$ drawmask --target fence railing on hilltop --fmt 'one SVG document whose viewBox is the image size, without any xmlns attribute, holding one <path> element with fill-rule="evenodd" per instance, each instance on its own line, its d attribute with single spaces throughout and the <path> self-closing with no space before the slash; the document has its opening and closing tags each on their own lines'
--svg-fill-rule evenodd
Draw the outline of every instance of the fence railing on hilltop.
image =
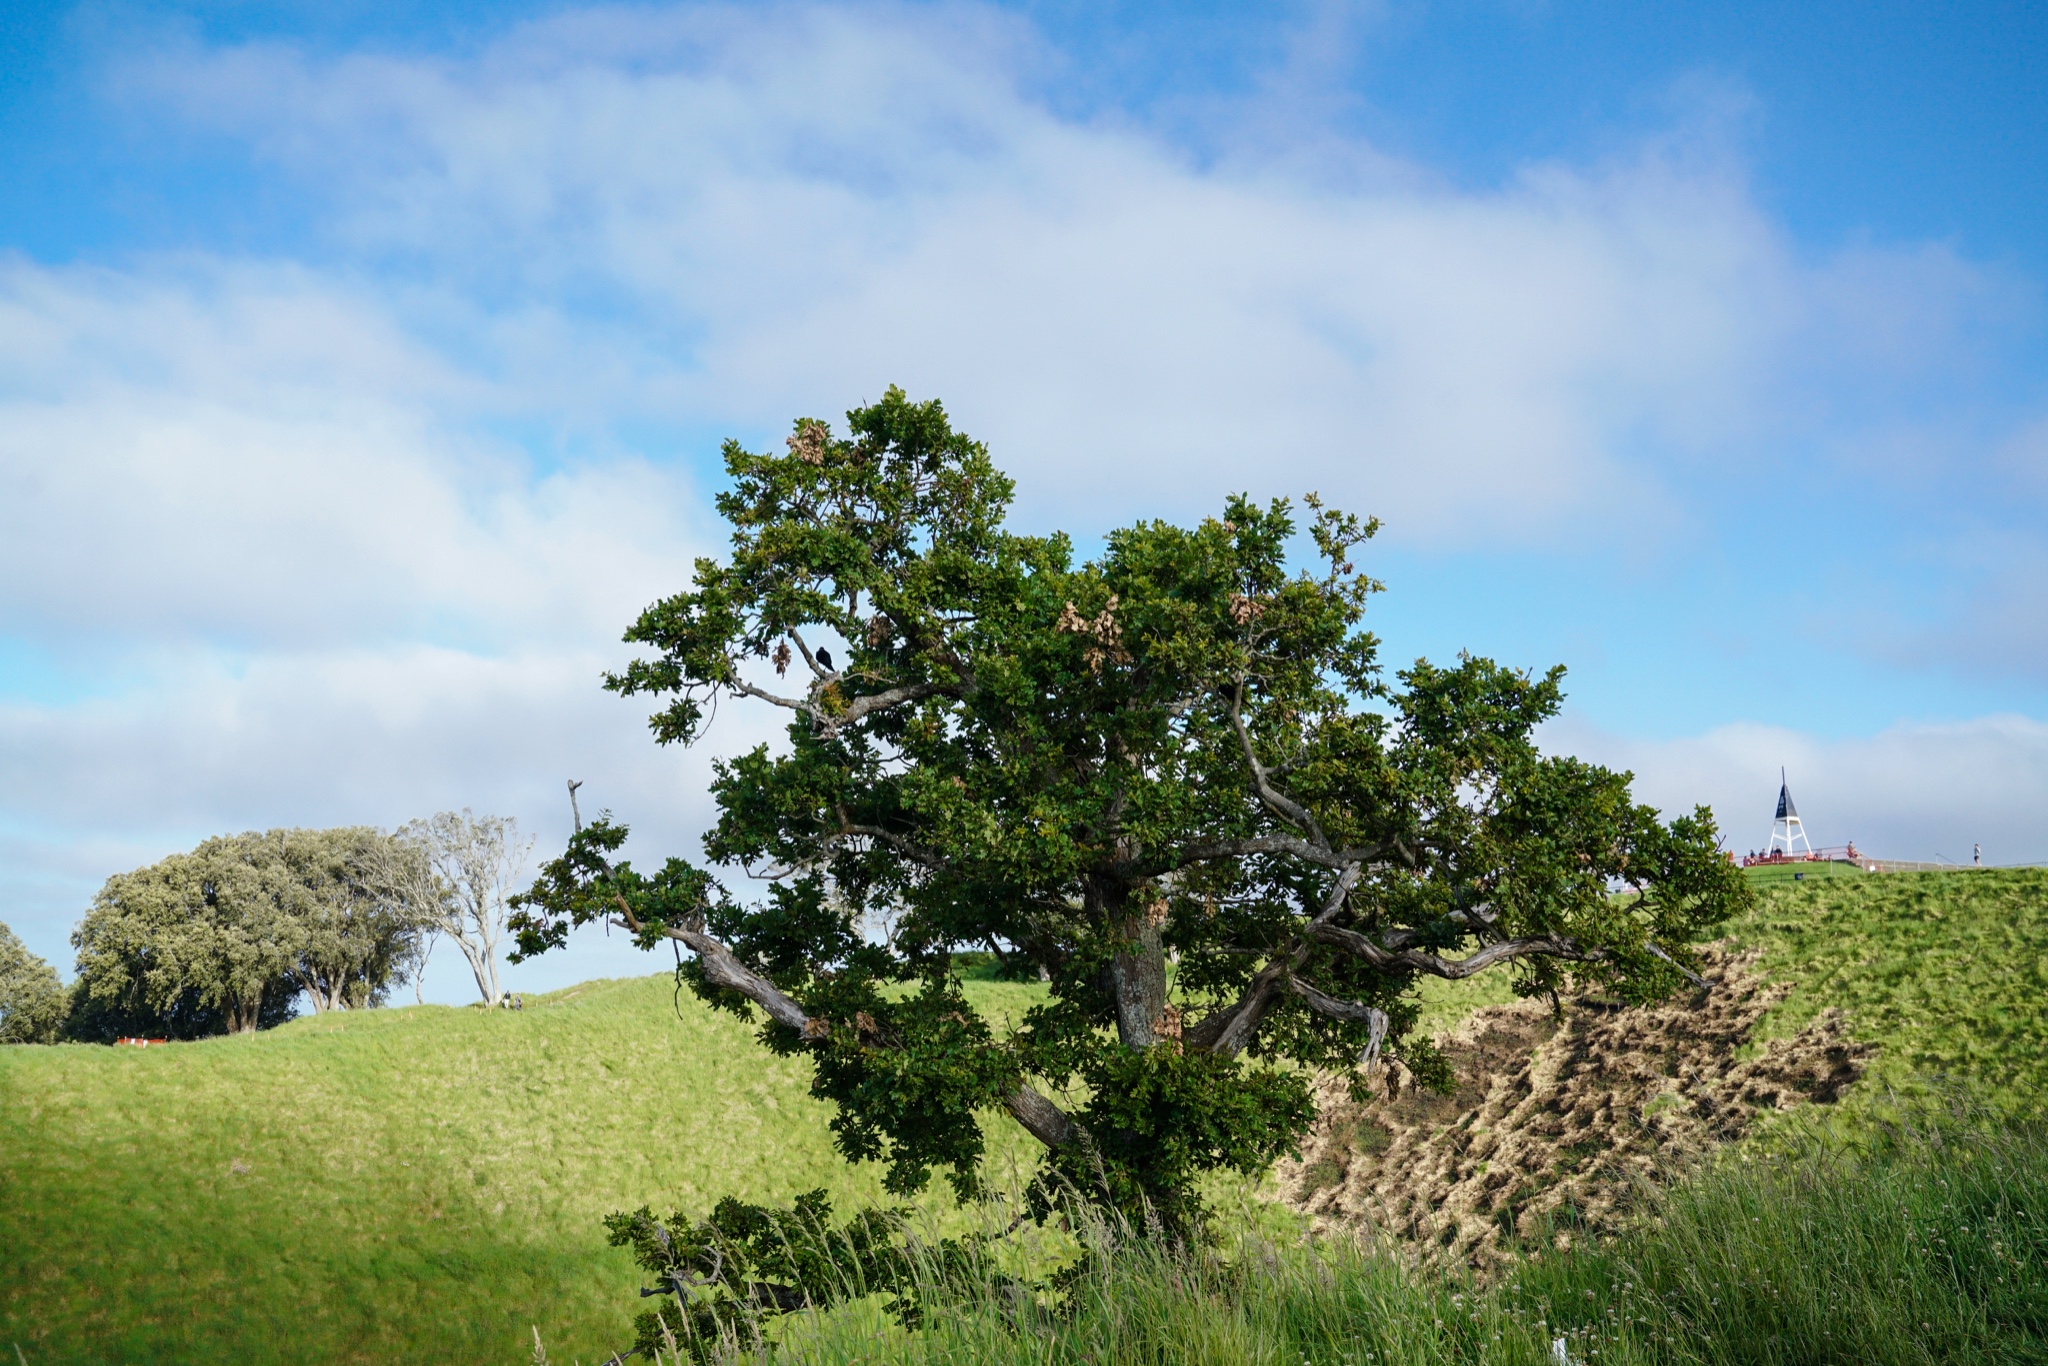
<svg viewBox="0 0 2048 1366">
<path fill-rule="evenodd" d="M 1780 850 L 1740 857 L 1737 861 L 1745 869 L 1780 868 L 1796 869 L 1816 864 L 1851 865 L 1867 873 L 1880 873 L 1981 870 L 1984 865 L 1961 864 L 1946 860 L 1926 861 L 1878 858 L 1864 854 L 1852 843 L 1844 846 L 1824 847 L 1795 854 Z"/>
<path fill-rule="evenodd" d="M 1959 863 L 1939 858 L 1933 861 L 1878 858 L 1863 854 L 1852 845 L 1838 847 L 1825 847 L 1791 856 L 1783 852 L 1742 856 L 1730 853 L 1728 858 L 1743 868 L 1753 870 L 1780 868 L 1797 872 L 1803 869 L 1814 869 L 1818 874 L 1821 866 L 1828 866 L 1830 871 L 1840 872 L 1845 864 L 1866 873 L 1959 872 L 2042 868 L 2048 865 L 2040 862 L 1990 863 Z"/>
</svg>

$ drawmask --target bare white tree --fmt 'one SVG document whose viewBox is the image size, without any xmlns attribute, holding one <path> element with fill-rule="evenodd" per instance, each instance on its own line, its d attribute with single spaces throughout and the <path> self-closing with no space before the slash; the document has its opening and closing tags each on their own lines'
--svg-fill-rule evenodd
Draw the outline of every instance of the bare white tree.
<svg viewBox="0 0 2048 1366">
<path fill-rule="evenodd" d="M 424 1004 L 423 991 L 424 975 L 433 945 L 438 939 L 438 929 L 419 936 L 415 943 L 415 952 L 410 956 L 406 965 L 406 972 L 415 988 L 416 1004 Z"/>
<path fill-rule="evenodd" d="M 482 999 L 495 1009 L 505 997 L 499 982 L 497 945 L 505 927 L 508 899 L 521 885 L 534 838 L 522 838 L 513 818 L 474 815 L 467 807 L 461 812 L 444 812 L 408 823 L 396 833 L 413 854 L 396 873 L 411 883 L 410 895 L 418 903 L 438 906 L 434 928 L 458 947 L 472 968 Z"/>
</svg>

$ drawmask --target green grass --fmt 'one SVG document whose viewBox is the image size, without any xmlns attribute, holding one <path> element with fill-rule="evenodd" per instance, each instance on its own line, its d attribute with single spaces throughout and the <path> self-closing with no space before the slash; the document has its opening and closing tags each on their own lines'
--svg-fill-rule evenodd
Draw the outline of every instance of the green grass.
<svg viewBox="0 0 2048 1366">
<path fill-rule="evenodd" d="M 627 1340 L 634 1269 L 602 1241 L 601 1216 L 643 1204 L 700 1210 L 727 1192 L 766 1202 L 822 1185 L 844 1205 L 882 1200 L 876 1168 L 848 1169 L 831 1149 L 824 1108 L 809 1100 L 805 1066 L 760 1050 L 747 1026 L 683 995 L 679 1019 L 670 981 L 657 977 L 591 984 L 530 1002 L 524 1013 L 419 1008 L 304 1019 L 263 1035 L 136 1051 L 78 1046 L 0 1049 L 0 1362 L 19 1345 L 27 1362 L 508 1362 L 527 1359 L 537 1324 L 556 1362 L 593 1361 Z M 1885 1047 L 1861 1095 L 1925 1091 L 1931 1073 L 1963 1079 L 2000 1116 L 2039 1113 L 2048 1083 L 2048 872 L 1870 875 L 1759 887 L 1759 909 L 1730 930 L 1795 990 L 1767 1024 L 1788 1033 L 1831 1004 L 1847 1013 L 1854 1033 Z M 1431 1334 L 1451 1288 L 1410 1284 L 1378 1259 L 1330 1262 L 1249 1283 L 1230 1318 L 1169 1331 L 1215 1335 L 1213 1345 L 1104 1354 L 1146 1314 L 1181 1311 L 1112 1301 L 1144 1286 L 1104 1289 L 1100 1320 L 1076 1319 L 1059 1355 L 1028 1359 L 1281 1361 L 1269 1344 L 1297 1341 L 1260 1315 L 1362 1315 L 1381 1325 L 1377 1360 L 1463 1360 Z M 1425 993 L 1425 1030 L 1445 1029 L 1473 1007 L 1507 998 L 1506 977 L 1495 974 Z M 982 1010 L 1019 1016 L 1040 988 L 981 981 L 968 986 Z M 1894 1186 L 1949 1180 L 1918 1156 L 1883 1169 Z M 1008 1123 L 991 1124 L 999 1168 L 1031 1160 Z M 1277 1297 L 1296 1273 L 1346 1287 L 1282 1305 Z M 1869 1185 L 1877 1168 L 1841 1168 L 1829 1180 Z M 1332 1327 L 1310 1358 L 1342 1361 Z"/>
<path fill-rule="evenodd" d="M 1937 1077 L 1968 1087 L 1985 1104 L 2004 1113 L 2040 1115 L 2048 1094 L 2048 869 L 1875 874 L 1759 887 L 1757 910 L 1729 928 L 1731 941 L 1761 950 L 1763 971 L 1796 987 L 1764 1025 L 1766 1036 L 1791 1034 L 1828 1006 L 1842 1009 L 1854 1037 L 1879 1044 L 1882 1051 L 1852 1102 L 1861 1108 L 1890 1090 L 1919 1094 Z"/>
<path fill-rule="evenodd" d="M 2004 1129 L 1981 1115 L 1929 1124 L 1923 1110 L 1912 1127 L 1885 1130 L 1854 1152 L 1810 1134 L 1774 1157 L 1727 1162 L 1670 1196 L 1660 1222 L 1617 1244 L 1529 1262 L 1492 1284 L 1412 1273 L 1401 1260 L 1363 1245 L 1333 1240 L 1283 1247 L 1248 1237 L 1221 1256 L 1174 1257 L 1141 1246 L 1096 1261 L 1066 1316 L 1037 1316 L 1019 1332 L 1015 1304 L 985 1294 L 936 1316 L 930 1332 L 910 1338 L 869 1315 L 843 1311 L 785 1325 L 783 1360 L 794 1366 L 1122 1366 L 1126 1363 L 1226 1366 L 1554 1366 L 1553 1344 L 1562 1337 L 1569 1361 L 1587 1366 L 1786 1366 L 1800 1362 L 1853 1366 L 2017 1365 L 2048 1360 L 2048 1136 Z"/>
<path fill-rule="evenodd" d="M 1859 878 L 1871 876 L 1859 865 L 1842 862 L 1829 861 L 1805 863 L 1765 864 L 1755 865 L 1743 870 L 1746 878 L 1754 885 L 1773 886 L 1782 883 L 1806 882 L 1837 878 Z"/>
<path fill-rule="evenodd" d="M 1508 972 L 1490 971 L 1461 981 L 1423 980 L 1417 985 L 1421 1012 L 1416 1028 L 1423 1037 L 1436 1038 L 1462 1022 L 1474 1011 L 1488 1006 L 1506 1004 L 1516 1000 Z"/>
<path fill-rule="evenodd" d="M 629 1340 L 631 1262 L 603 1244 L 602 1216 L 638 1206 L 704 1208 L 725 1193 L 771 1201 L 822 1185 L 844 1201 L 886 1203 L 875 1166 L 849 1169 L 831 1149 L 826 1107 L 808 1098 L 808 1067 L 760 1049 L 746 1025 L 683 994 L 679 1014 L 668 978 L 589 983 L 504 1013 L 425 1006 L 302 1019 L 265 1034 L 140 1050 L 77 1045 L 0 1049 L 0 1360 L 18 1344 L 28 1362 L 511 1361 L 529 1352 L 533 1324 L 566 1352 L 592 1361 Z M 1037 988 L 977 981 L 968 988 L 984 1011 L 1021 1015 Z M 1000 1123 L 990 1126 L 998 1159 L 1028 1157 Z"/>
</svg>

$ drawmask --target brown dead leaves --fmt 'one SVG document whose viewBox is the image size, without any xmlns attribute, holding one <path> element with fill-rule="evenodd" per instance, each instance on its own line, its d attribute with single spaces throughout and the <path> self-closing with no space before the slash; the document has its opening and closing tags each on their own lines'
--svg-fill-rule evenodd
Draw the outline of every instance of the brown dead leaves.
<svg viewBox="0 0 2048 1366">
<path fill-rule="evenodd" d="M 829 433 L 824 423 L 809 418 L 799 422 L 795 433 L 787 439 L 787 446 L 797 458 L 812 466 L 822 466 Z"/>
<path fill-rule="evenodd" d="M 1130 656 L 1121 643 L 1121 628 L 1115 616 L 1119 603 L 1118 595 L 1111 593 L 1103 610 L 1093 619 L 1082 616 L 1071 601 L 1067 601 L 1055 627 L 1058 631 L 1082 636 L 1088 640 L 1082 655 L 1091 673 L 1099 674 L 1106 663 L 1124 664 L 1130 662 Z"/>
</svg>

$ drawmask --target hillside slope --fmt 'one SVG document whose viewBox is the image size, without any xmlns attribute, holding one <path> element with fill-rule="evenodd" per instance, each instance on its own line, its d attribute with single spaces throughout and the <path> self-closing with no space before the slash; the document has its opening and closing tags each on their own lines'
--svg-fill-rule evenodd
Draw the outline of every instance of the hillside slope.
<svg viewBox="0 0 2048 1366">
<path fill-rule="evenodd" d="M 825 1108 L 808 1099 L 806 1068 L 758 1048 L 746 1024 L 711 1012 L 662 976 L 573 987 L 512 1014 L 429 1007 L 304 1019 L 263 1035 L 141 1050 L 82 1047 L 0 1049 L 0 1359 L 19 1344 L 26 1362 L 524 1361 L 537 1324 L 555 1361 L 594 1361 L 625 1341 L 632 1267 L 602 1243 L 602 1215 L 644 1204 L 700 1208 L 726 1192 L 770 1200 L 822 1185 L 846 1203 L 880 1199 L 876 1169 L 848 1169 L 831 1150 Z M 1985 872 L 1834 879 L 1762 889 L 1758 911 L 1730 929 L 1731 942 L 1776 985 L 1750 1043 L 1792 1038 L 1832 1007 L 1853 1039 L 1879 1047 L 1849 1106 L 1947 1071 L 2005 1111 L 2039 1111 L 2048 1092 L 2048 872 Z M 1430 991 L 1430 1023 L 1448 1028 L 1472 1008 L 1501 1000 L 1504 977 Z M 982 1010 L 1018 1016 L 1038 988 L 977 981 L 968 987 Z M 999 1123 L 999 1162 L 1032 1157 Z"/>
<path fill-rule="evenodd" d="M 1962 1085 L 1995 1110 L 2040 1115 L 2048 1105 L 2048 869 L 1990 869 L 1957 872 L 1882 874 L 1760 886 L 1756 911 L 1729 929 L 1730 944 L 1759 951 L 1761 971 L 1793 988 L 1759 1031 L 1764 1039 L 1788 1038 L 1828 1008 L 1840 1009 L 1851 1035 L 1880 1049 L 1867 1079 L 1852 1095 L 1852 1105 L 1874 1104 L 1888 1088 L 1912 1093 L 1941 1078 Z"/>
<path fill-rule="evenodd" d="M 1492 1262 L 1531 1237 L 1569 1243 L 1580 1229 L 1609 1234 L 1626 1225 L 1637 1182 L 1682 1170 L 1709 1151 L 1806 1102 L 1843 1103 L 1851 1127 L 1900 1096 L 1958 1088 L 1992 1111 L 2039 1117 L 2048 1093 L 2048 871 L 2017 870 L 1865 876 L 1760 887 L 1757 905 L 1706 958 L 1712 990 L 1633 1010 L 1574 1002 L 1561 1025 L 1540 1002 L 1500 1004 L 1472 992 L 1435 994 L 1432 1021 L 1449 1021 L 1461 1002 L 1472 1009 L 1463 1023 L 1439 1034 L 1460 1083 L 1451 1096 L 1422 1093 L 1398 1067 L 1374 1076 L 1373 1098 L 1354 1104 L 1336 1077 L 1322 1085 L 1322 1118 L 1300 1161 L 1280 1164 L 1286 1200 L 1324 1223 L 1390 1228 L 1435 1255 Z"/>
<path fill-rule="evenodd" d="M 644 1204 L 701 1208 L 728 1192 L 766 1201 L 822 1185 L 843 1201 L 883 1201 L 876 1167 L 850 1170 L 831 1149 L 826 1107 L 807 1097 L 808 1067 L 759 1048 L 749 1027 L 655 977 L 593 983 L 530 1001 L 522 1013 L 423 1007 L 305 1018 L 264 1034 L 144 1050 L 82 1046 L 0 1049 L 0 1356 L 19 1345 L 27 1362 L 520 1361 L 538 1324 L 557 1360 L 595 1360 L 630 1340 L 626 1300 L 636 1275 L 625 1256 L 603 1246 L 602 1216 Z M 1020 1015 L 1035 989 L 981 981 L 968 987 L 983 1010 Z"/>
</svg>

